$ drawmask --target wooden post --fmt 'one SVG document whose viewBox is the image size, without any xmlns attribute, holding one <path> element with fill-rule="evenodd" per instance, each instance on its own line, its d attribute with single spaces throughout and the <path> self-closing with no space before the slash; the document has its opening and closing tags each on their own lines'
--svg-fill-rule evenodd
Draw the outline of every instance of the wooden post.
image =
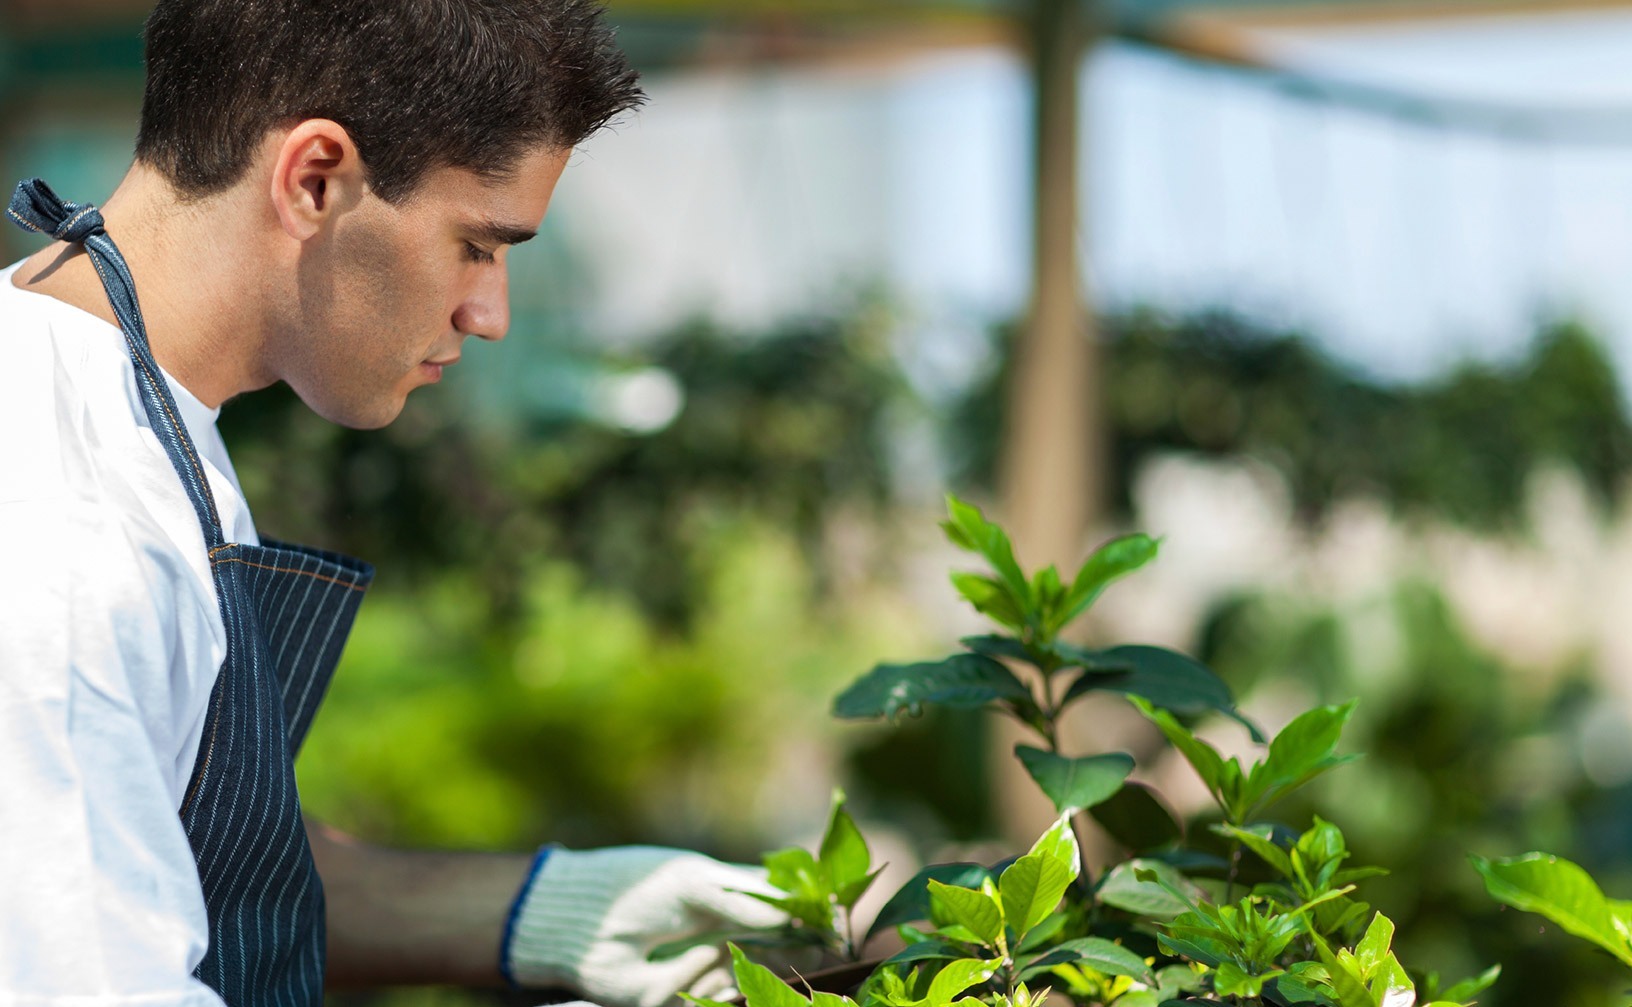
<svg viewBox="0 0 1632 1007">
<path fill-rule="evenodd" d="M 1079 253 L 1079 74 L 1093 34 L 1093 0 L 1032 0 L 1027 34 L 1034 89 L 1033 283 L 1027 317 L 1014 347 L 1000 466 L 1001 510 L 1015 540 L 1017 555 L 1028 567 L 1057 563 L 1068 581 L 1083 553 L 1086 535 L 1100 504 L 1102 454 L 1097 403 L 1097 363 Z M 995 736 L 998 813 L 1011 839 L 1027 841 L 1045 829 L 1054 811 L 1011 756 L 1016 741 L 1032 741 L 1024 730 L 1006 721 Z"/>
</svg>

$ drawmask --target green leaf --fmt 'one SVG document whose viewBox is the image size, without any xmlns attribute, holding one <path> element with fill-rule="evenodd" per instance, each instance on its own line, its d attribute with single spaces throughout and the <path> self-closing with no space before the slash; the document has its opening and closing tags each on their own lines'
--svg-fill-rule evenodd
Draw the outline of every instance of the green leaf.
<svg viewBox="0 0 1632 1007">
<path fill-rule="evenodd" d="M 1159 542 L 1147 535 L 1137 533 L 1113 539 L 1099 547 L 1081 566 L 1050 624 L 1050 629 L 1056 632 L 1072 621 L 1092 604 L 1110 583 L 1150 562 L 1157 554 Z"/>
<path fill-rule="evenodd" d="M 1002 963 L 1001 958 L 989 960 L 963 959 L 950 963 L 937 974 L 931 983 L 926 999 L 926 1007 L 936 1007 L 947 1004 L 964 991 L 987 981 Z"/>
<path fill-rule="evenodd" d="M 833 926 L 833 914 L 831 902 L 826 894 L 779 897 L 764 894 L 759 892 L 743 891 L 742 894 L 777 908 L 795 919 L 821 930 L 831 930 Z"/>
<path fill-rule="evenodd" d="M 1379 1007 L 1377 1000 L 1366 987 L 1363 978 L 1352 958 L 1346 961 L 1340 960 L 1318 934 L 1311 934 L 1321 961 L 1326 968 L 1331 992 L 1337 1007 Z"/>
<path fill-rule="evenodd" d="M 818 863 L 835 891 L 848 887 L 867 878 L 871 867 L 870 854 L 866 843 L 854 821 L 845 809 L 845 794 L 840 790 L 834 790 L 829 821 L 819 848 Z"/>
<path fill-rule="evenodd" d="M 1005 920 L 1020 939 L 1055 910 L 1074 877 L 1069 865 L 1045 853 L 1031 853 L 1019 858 L 1004 871 L 998 883 Z"/>
<path fill-rule="evenodd" d="M 1588 873 L 1576 864 L 1555 856 L 1532 852 L 1519 857 L 1493 861 L 1478 857 L 1470 857 L 1474 867 L 1484 878 L 1487 891 L 1495 899 L 1519 909 L 1543 915 L 1568 932 L 1598 945 L 1628 965 L 1632 965 L 1632 949 L 1622 928 L 1618 926 L 1608 900 Z"/>
<path fill-rule="evenodd" d="M 931 918 L 940 926 L 962 925 L 988 945 L 993 945 L 1003 933 L 1004 919 L 1002 911 L 995 900 L 983 892 L 947 885 L 931 879 L 928 883 Z"/>
<path fill-rule="evenodd" d="M 952 708 L 978 708 L 995 700 L 1011 700 L 1026 704 L 1032 703 L 1032 691 L 1000 662 L 975 654 L 958 654 L 943 661 L 902 665 L 881 664 L 848 688 L 835 700 L 833 712 L 839 718 L 892 718 L 904 711 L 915 711 L 924 704 L 936 704 Z"/>
<path fill-rule="evenodd" d="M 1167 846 L 1182 838 L 1183 830 L 1175 817 L 1161 802 L 1150 787 L 1139 783 L 1124 783 L 1121 789 L 1109 799 L 1092 807 L 1089 813 L 1115 840 L 1134 852 L 1145 852 Z"/>
<path fill-rule="evenodd" d="M 853 908 L 856 903 L 878 877 L 884 868 L 882 866 L 863 877 L 843 886 L 838 887 L 834 894 L 835 901 L 847 909 Z"/>
<path fill-rule="evenodd" d="M 1381 913 L 1377 913 L 1360 941 L 1354 948 L 1355 957 L 1360 963 L 1362 974 L 1369 977 L 1376 968 L 1381 965 L 1389 954 L 1395 930 L 1394 923 Z"/>
<path fill-rule="evenodd" d="M 858 1007 L 855 1001 L 848 997 L 818 990 L 814 990 L 811 994 L 812 1007 Z"/>
<path fill-rule="evenodd" d="M 1032 581 L 1031 588 L 1038 610 L 1046 616 L 1058 606 L 1064 594 L 1064 589 L 1056 566 L 1050 565 L 1037 572 Z"/>
<path fill-rule="evenodd" d="M 1054 804 L 1058 814 L 1067 814 L 1093 807 L 1114 795 L 1134 768 L 1133 757 L 1121 753 L 1069 758 L 1026 745 L 1017 745 L 1014 752 L 1028 772 Z"/>
<path fill-rule="evenodd" d="M 901 951 L 886 960 L 883 964 L 897 964 L 928 960 L 954 960 L 968 957 L 967 952 L 956 945 L 941 941 L 927 940 L 911 944 Z"/>
<path fill-rule="evenodd" d="M 1199 901 L 1204 895 L 1195 885 L 1169 865 L 1156 860 L 1132 859 L 1117 865 L 1105 874 L 1096 893 L 1101 902 L 1136 914 L 1157 919 L 1170 919 L 1190 910 L 1192 906 L 1161 883 L 1139 879 L 1138 872 L 1149 871 L 1171 888 L 1187 895 L 1194 901 Z"/>
<path fill-rule="evenodd" d="M 809 893 L 821 891 L 826 887 L 820 879 L 820 871 L 815 858 L 809 851 L 799 847 L 791 847 L 765 854 L 762 859 L 767 872 L 767 879 L 772 886 L 791 893 Z"/>
<path fill-rule="evenodd" d="M 950 575 L 951 582 L 960 595 L 970 602 L 976 610 L 1003 625 L 1016 629 L 1023 629 L 1028 623 L 1022 604 L 1003 583 L 987 575 L 969 572 L 955 572 Z"/>
<path fill-rule="evenodd" d="M 1449 987 L 1438 999 L 1460 1003 L 1476 996 L 1495 983 L 1501 972 L 1500 964 L 1491 967 L 1479 975 L 1465 979 Z"/>
<path fill-rule="evenodd" d="M 949 538 L 956 546 L 980 553 L 1017 601 L 1029 610 L 1032 602 L 1029 584 L 1015 559 L 1008 537 L 1000 527 L 986 520 L 978 508 L 968 504 L 949 494 L 947 498 L 949 521 L 943 528 L 947 528 Z"/>
<path fill-rule="evenodd" d="M 739 1007 L 729 1002 L 694 996 L 685 992 L 680 992 L 676 994 L 684 1001 L 697 1007 Z"/>
<path fill-rule="evenodd" d="M 907 882 L 888 900 L 875 919 L 867 934 L 868 939 L 882 931 L 901 924 L 931 918 L 927 882 L 934 880 L 947 885 L 968 888 L 977 888 L 991 877 L 989 870 L 982 865 L 971 863 L 934 864 L 923 869 Z"/>
<path fill-rule="evenodd" d="M 1197 737 L 1166 710 L 1156 708 L 1152 703 L 1139 696 L 1130 696 L 1130 700 L 1136 708 L 1155 724 L 1164 735 L 1180 752 L 1195 770 L 1214 797 L 1223 804 L 1221 786 L 1225 773 L 1225 762 L 1215 749 Z"/>
<path fill-rule="evenodd" d="M 987 657 L 1015 659 L 1035 663 L 1035 657 L 1021 640 L 1011 636 L 993 634 L 964 637 L 959 642 L 969 650 Z"/>
<path fill-rule="evenodd" d="M 1285 878 L 1293 878 L 1293 867 L 1287 852 L 1279 847 L 1266 835 L 1261 832 L 1225 824 L 1212 827 L 1217 834 L 1239 841 Z M 1269 826 L 1256 827 L 1267 831 Z"/>
<path fill-rule="evenodd" d="M 1166 648 L 1142 645 L 1120 646 L 1101 651 L 1090 651 L 1060 643 L 1057 648 L 1066 659 L 1083 664 L 1086 669 L 1067 690 L 1063 703 L 1095 691 L 1109 691 L 1143 698 L 1153 706 L 1187 716 L 1217 711 L 1247 726 L 1255 741 L 1263 742 L 1262 731 L 1237 711 L 1229 689 L 1215 673 L 1190 657 Z"/>
<path fill-rule="evenodd" d="M 1325 772 L 1359 756 L 1337 757 L 1335 751 L 1343 727 L 1357 705 L 1353 700 L 1340 706 L 1317 707 L 1297 717 L 1271 741 L 1266 759 L 1249 774 L 1246 793 L 1248 806 L 1257 806 L 1280 798 Z"/>
<path fill-rule="evenodd" d="M 1262 996 L 1264 984 L 1285 973 L 1283 969 L 1273 969 L 1261 974 L 1249 974 L 1233 961 L 1227 961 L 1220 964 L 1214 976 L 1214 990 L 1221 995 L 1256 998 Z"/>
<path fill-rule="evenodd" d="M 1027 855 L 1042 855 L 1060 864 L 1066 868 L 1073 881 L 1080 871 L 1080 851 L 1075 833 L 1071 823 L 1071 815 L 1061 815 L 1055 822 L 1033 845 Z"/>
<path fill-rule="evenodd" d="M 1058 964 L 1075 964 L 1084 965 L 1106 975 L 1125 976 L 1147 984 L 1155 984 L 1156 978 L 1148 964 L 1138 955 L 1124 946 L 1102 938 L 1090 937 L 1066 941 L 1052 948 L 1044 955 L 1026 965 L 1021 979 L 1029 978 L 1026 973 L 1044 970 Z"/>
<path fill-rule="evenodd" d="M 750 961 L 738 946 L 732 943 L 729 947 L 733 961 L 733 969 L 737 986 L 743 997 L 747 1007 L 810 1007 L 810 1002 L 768 969 Z"/>
</svg>

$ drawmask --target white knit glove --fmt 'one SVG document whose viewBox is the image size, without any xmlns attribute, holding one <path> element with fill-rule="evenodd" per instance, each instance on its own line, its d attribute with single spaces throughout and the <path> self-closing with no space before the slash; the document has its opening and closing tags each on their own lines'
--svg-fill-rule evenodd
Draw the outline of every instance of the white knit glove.
<svg viewBox="0 0 1632 1007">
<path fill-rule="evenodd" d="M 762 869 L 722 863 L 698 853 L 658 847 L 632 846 L 583 851 L 547 848 L 518 896 L 504 943 L 503 962 L 507 976 L 520 987 L 568 988 L 605 1007 L 661 1007 L 682 991 L 723 1000 L 735 995 L 728 954 L 722 944 L 703 944 L 665 961 L 648 961 L 649 951 L 660 945 L 705 932 L 770 927 L 786 922 L 786 914 L 741 892 L 780 894 L 768 886 Z"/>
</svg>

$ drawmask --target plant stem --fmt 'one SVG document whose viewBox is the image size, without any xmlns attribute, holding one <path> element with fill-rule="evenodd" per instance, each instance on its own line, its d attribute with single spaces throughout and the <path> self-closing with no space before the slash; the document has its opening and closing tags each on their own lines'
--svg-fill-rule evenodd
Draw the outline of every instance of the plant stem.
<svg viewBox="0 0 1632 1007">
<path fill-rule="evenodd" d="M 853 909 L 844 909 L 845 921 L 844 946 L 844 956 L 847 961 L 853 962 L 858 961 L 860 957 L 855 938 L 855 930 Z"/>
<path fill-rule="evenodd" d="M 1229 869 L 1226 892 L 1226 902 L 1234 902 L 1234 889 L 1237 879 L 1242 856 L 1242 845 L 1239 839 L 1232 839 L 1230 848 Z"/>
</svg>

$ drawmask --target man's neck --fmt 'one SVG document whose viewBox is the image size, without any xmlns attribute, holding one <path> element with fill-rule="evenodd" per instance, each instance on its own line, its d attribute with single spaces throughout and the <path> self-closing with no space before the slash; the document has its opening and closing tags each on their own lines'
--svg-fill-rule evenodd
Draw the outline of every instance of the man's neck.
<svg viewBox="0 0 1632 1007">
<path fill-rule="evenodd" d="M 191 204 L 180 204 L 167 182 L 150 169 L 136 165 L 101 209 L 107 231 L 131 267 L 152 352 L 159 365 L 203 403 L 213 408 L 242 392 L 266 386 L 274 380 L 262 363 L 260 299 L 265 293 L 253 280 L 254 268 L 244 261 L 254 243 L 248 239 L 257 225 L 252 210 L 237 206 L 233 192 Z M 26 260 L 11 278 L 16 287 L 47 295 L 118 325 L 99 278 L 82 246 L 54 243 Z"/>
</svg>

